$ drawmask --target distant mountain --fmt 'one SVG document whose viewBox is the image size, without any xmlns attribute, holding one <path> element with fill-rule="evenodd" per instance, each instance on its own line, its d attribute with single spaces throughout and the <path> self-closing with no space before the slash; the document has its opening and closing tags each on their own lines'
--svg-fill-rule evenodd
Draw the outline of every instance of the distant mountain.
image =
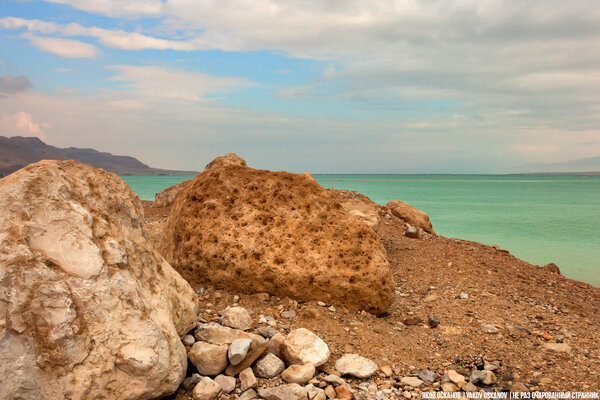
<svg viewBox="0 0 600 400">
<path fill-rule="evenodd" d="M 197 174 L 192 171 L 181 171 L 158 169 L 149 166 L 130 156 L 120 156 L 91 149 L 83 149 L 71 147 L 67 148 L 59 148 L 48 145 L 36 137 L 9 137 L 0 136 L 0 175 L 5 176 L 27 165 L 44 159 L 61 160 L 73 159 L 120 175 L 164 175 L 187 174 Z"/>
<path fill-rule="evenodd" d="M 600 156 L 595 157 L 591 157 L 572 160 L 564 162 L 550 163 L 545 163 L 529 164 L 523 167 L 523 169 L 536 173 L 550 172 L 557 173 L 578 173 L 588 175 L 596 175 L 600 174 Z"/>
</svg>

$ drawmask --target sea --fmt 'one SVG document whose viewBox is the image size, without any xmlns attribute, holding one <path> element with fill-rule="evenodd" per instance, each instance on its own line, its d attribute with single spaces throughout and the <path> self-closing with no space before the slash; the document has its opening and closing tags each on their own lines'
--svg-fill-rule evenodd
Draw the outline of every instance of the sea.
<svg viewBox="0 0 600 400">
<path fill-rule="evenodd" d="M 600 287 L 600 176 L 568 175 L 412 175 L 390 174 L 371 175 L 345 174 L 313 174 L 314 178 L 324 187 L 359 191 L 373 201 L 382 205 L 393 199 L 405 201 L 428 214 L 437 233 L 445 236 L 475 241 L 490 245 L 497 245 L 519 258 L 536 265 L 556 263 L 564 276 Z M 123 178 L 142 200 L 153 200 L 155 194 L 168 187 L 193 177 L 194 176 L 124 176 Z"/>
</svg>

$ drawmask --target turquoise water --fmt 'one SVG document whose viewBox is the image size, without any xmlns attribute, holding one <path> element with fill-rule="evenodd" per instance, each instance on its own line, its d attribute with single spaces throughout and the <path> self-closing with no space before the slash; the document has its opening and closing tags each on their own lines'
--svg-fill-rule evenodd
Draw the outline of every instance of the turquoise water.
<svg viewBox="0 0 600 400">
<path fill-rule="evenodd" d="M 551 175 L 533 176 L 485 175 L 313 175 L 322 186 L 359 191 L 381 205 L 395 198 L 407 202 L 428 214 L 437 233 L 446 236 L 499 245 L 516 256 L 533 264 L 543 265 L 552 262 L 558 265 L 565 276 L 600 286 L 600 176 L 563 176 Z M 191 176 L 129 176 L 124 178 L 142 199 L 153 200 L 154 194 Z"/>
</svg>

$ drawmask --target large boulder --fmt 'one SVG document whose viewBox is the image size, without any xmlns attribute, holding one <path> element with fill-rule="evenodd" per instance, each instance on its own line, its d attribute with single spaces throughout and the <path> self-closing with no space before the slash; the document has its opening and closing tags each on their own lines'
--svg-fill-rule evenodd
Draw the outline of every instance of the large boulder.
<svg viewBox="0 0 600 400">
<path fill-rule="evenodd" d="M 427 214 L 404 202 L 397 200 L 392 200 L 386 204 L 386 207 L 390 209 L 391 213 L 395 216 L 403 220 L 412 226 L 416 226 L 426 232 L 433 234 L 435 233 L 429 218 Z"/>
<path fill-rule="evenodd" d="M 197 307 L 195 294 L 189 285 L 157 252 L 144 230 L 142 205 L 139 199 L 117 175 L 73 161 L 40 161 L 0 180 L 0 399 L 145 399 L 161 397 L 175 391 L 185 375 L 187 367 L 186 351 L 179 338 L 195 326 Z"/>
<path fill-rule="evenodd" d="M 155 193 L 154 207 L 169 207 L 174 201 L 177 196 L 182 190 L 189 182 L 188 180 L 175 185 L 171 186 L 156 194 Z"/>
<path fill-rule="evenodd" d="M 384 313 L 393 300 L 394 284 L 383 244 L 375 232 L 360 220 L 346 211 L 333 195 L 311 178 L 296 174 L 253 169 L 245 166 L 244 160 L 228 155 L 226 160 L 220 158 L 210 163 L 208 168 L 192 180 L 177 197 L 172 207 L 158 248 L 168 261 L 190 282 L 196 284 L 210 283 L 219 288 L 252 293 L 268 292 L 301 300 L 320 300 L 358 310 L 362 309 L 378 314 Z"/>
</svg>

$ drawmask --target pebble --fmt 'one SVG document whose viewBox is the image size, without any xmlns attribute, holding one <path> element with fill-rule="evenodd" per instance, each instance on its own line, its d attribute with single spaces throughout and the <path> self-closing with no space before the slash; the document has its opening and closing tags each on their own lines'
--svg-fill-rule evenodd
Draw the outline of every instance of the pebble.
<svg viewBox="0 0 600 400">
<path fill-rule="evenodd" d="M 393 371 L 391 367 L 387 365 L 386 366 L 382 366 L 380 369 L 383 373 L 385 375 L 388 377 L 390 377 L 393 375 Z"/>
<path fill-rule="evenodd" d="M 409 237 L 410 238 L 420 238 L 421 234 L 420 230 L 418 227 L 414 226 L 410 226 L 405 232 L 405 236 Z"/>
<path fill-rule="evenodd" d="M 281 317 L 285 319 L 294 319 L 296 316 L 296 312 L 292 310 L 287 310 L 289 311 L 284 311 L 281 313 Z"/>
<path fill-rule="evenodd" d="M 257 394 L 255 390 L 253 389 L 249 389 L 245 391 L 239 396 L 238 400 L 253 400 L 257 398 Z"/>
<path fill-rule="evenodd" d="M 524 383 L 520 382 L 516 382 L 511 386 L 510 391 L 513 392 L 528 392 L 529 390 L 527 386 Z"/>
<path fill-rule="evenodd" d="M 216 398 L 220 393 L 222 389 L 220 385 L 211 379 L 207 377 L 203 377 L 200 381 L 194 388 L 192 392 L 192 396 L 194 400 L 212 400 Z"/>
<path fill-rule="evenodd" d="M 549 342 L 547 343 L 543 343 L 541 347 L 543 351 L 554 353 L 569 353 L 571 352 L 571 348 L 568 344 L 564 343 L 553 343 Z"/>
<path fill-rule="evenodd" d="M 329 399 L 333 399 L 335 398 L 337 394 L 333 386 L 331 385 L 330 385 L 326 387 L 324 391 L 326 395 Z"/>
<path fill-rule="evenodd" d="M 458 388 L 454 383 L 450 382 L 445 382 L 441 384 L 441 387 L 444 392 L 454 392 L 458 391 Z"/>
<path fill-rule="evenodd" d="M 240 339 L 234 340 L 231 344 L 228 349 L 228 356 L 229 360 L 232 365 L 238 365 L 245 358 L 252 343 L 252 339 L 248 338 L 244 338 Z"/>
<path fill-rule="evenodd" d="M 259 390 L 259 396 L 264 399 L 269 400 L 297 400 L 299 397 L 299 391 L 300 387 L 295 384 L 289 384 Z"/>
<path fill-rule="evenodd" d="M 257 377 L 264 378 L 270 378 L 274 377 L 282 372 L 285 368 L 284 362 L 272 353 L 268 353 L 265 357 L 257 361 L 254 367 L 254 372 Z"/>
<path fill-rule="evenodd" d="M 228 394 L 234 391 L 234 390 L 236 386 L 236 379 L 233 377 L 226 376 L 221 374 L 214 378 L 214 380 L 217 384 L 221 386 L 223 392 Z"/>
<path fill-rule="evenodd" d="M 479 390 L 479 388 L 472 383 L 470 382 L 463 386 L 462 389 L 463 391 L 468 392 L 474 392 Z"/>
<path fill-rule="evenodd" d="M 417 388 L 421 386 L 423 382 L 422 380 L 416 377 L 404 377 L 401 379 L 401 383 L 412 387 Z"/>
<path fill-rule="evenodd" d="M 432 316 L 429 316 L 428 319 L 428 324 L 430 327 L 431 328 L 436 328 L 440 323 L 440 321 Z"/>
<path fill-rule="evenodd" d="M 263 301 L 268 301 L 270 298 L 270 294 L 268 293 L 258 293 L 254 295 L 258 300 Z"/>
<path fill-rule="evenodd" d="M 183 380 L 182 385 L 182 387 L 187 390 L 190 390 L 194 388 L 200 381 L 202 377 L 200 374 L 195 373 L 190 376 L 191 377 L 187 377 Z"/>
<path fill-rule="evenodd" d="M 483 333 L 490 334 L 498 334 L 499 332 L 497 328 L 494 325 L 486 323 L 482 323 L 484 324 L 481 324 L 481 330 Z"/>
<path fill-rule="evenodd" d="M 186 346 L 192 346 L 195 342 L 195 338 L 191 335 L 187 334 L 189 335 L 185 335 L 181 342 Z"/>
<path fill-rule="evenodd" d="M 469 381 L 474 384 L 480 383 L 488 386 L 492 385 L 497 382 L 497 378 L 493 372 L 488 370 L 474 370 L 469 377 Z"/>
<path fill-rule="evenodd" d="M 437 380 L 438 376 L 435 372 L 428 370 L 421 370 L 418 375 L 419 378 L 423 381 L 431 384 Z"/>
<path fill-rule="evenodd" d="M 352 400 L 352 395 L 350 391 L 346 385 L 341 385 L 335 388 L 336 395 L 336 398 L 340 399 L 351 400 Z"/>
<path fill-rule="evenodd" d="M 258 382 L 251 368 L 247 368 L 239 373 L 240 385 L 241 390 L 245 392 L 249 389 L 256 389 L 258 386 Z"/>
<path fill-rule="evenodd" d="M 467 293 L 461 292 L 459 296 L 461 300 L 462 299 L 466 299 L 465 300 L 469 298 L 469 295 Z"/>
<path fill-rule="evenodd" d="M 491 363 L 487 361 L 485 361 L 484 364 L 484 370 L 495 371 L 499 368 L 497 364 Z"/>
<path fill-rule="evenodd" d="M 331 374 L 324 377 L 323 380 L 324 381 L 326 382 L 334 385 L 337 386 L 341 385 L 345 383 L 344 379 L 336 375 Z"/>
<path fill-rule="evenodd" d="M 281 346 L 281 352 L 284 359 L 290 364 L 303 364 L 310 363 L 317 367 L 326 363 L 329 358 L 330 354 L 329 348 L 325 342 L 312 332 L 304 328 L 300 328 L 292 331 L 287 335 Z"/>
<path fill-rule="evenodd" d="M 312 364 L 305 364 L 301 365 L 295 364 L 297 365 L 292 365 L 285 369 L 281 375 L 282 379 L 286 381 L 291 383 L 304 384 L 311 380 L 315 374 L 316 370 Z"/>
<path fill-rule="evenodd" d="M 448 379 L 452 382 L 456 384 L 459 388 L 465 385 L 466 384 L 466 380 L 464 376 L 458 373 L 454 370 L 448 370 L 447 373 Z"/>
<path fill-rule="evenodd" d="M 374 362 L 357 354 L 345 354 L 335 362 L 335 369 L 343 375 L 351 375 L 360 378 L 367 378 L 373 375 L 377 371 L 378 367 Z"/>
<path fill-rule="evenodd" d="M 236 329 L 245 330 L 251 329 L 253 325 L 251 317 L 248 311 L 244 308 L 237 306 L 227 308 L 223 313 L 221 317 L 221 323 L 226 326 Z"/>
<path fill-rule="evenodd" d="M 193 365 L 197 368 L 198 372 L 202 375 L 215 376 L 221 373 L 226 368 L 228 363 L 227 358 L 228 346 L 224 344 L 222 346 L 200 341 L 194 344 L 188 353 L 188 357 Z"/>
</svg>

